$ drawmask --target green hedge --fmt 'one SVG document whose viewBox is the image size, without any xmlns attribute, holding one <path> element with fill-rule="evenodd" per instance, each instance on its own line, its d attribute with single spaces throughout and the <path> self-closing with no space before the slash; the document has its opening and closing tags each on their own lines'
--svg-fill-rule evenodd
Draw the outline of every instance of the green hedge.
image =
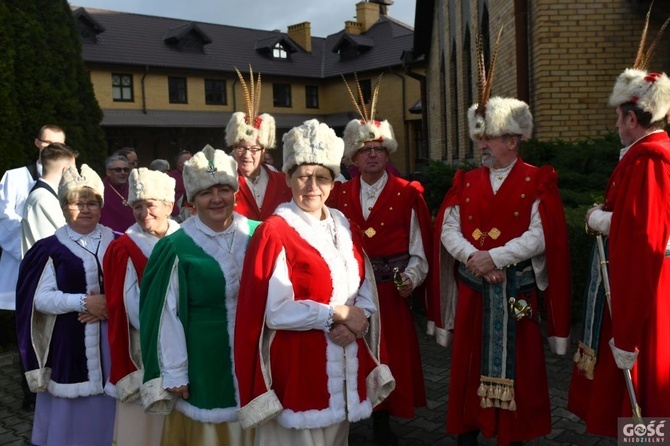
<svg viewBox="0 0 670 446">
<path fill-rule="evenodd" d="M 531 140 L 523 144 L 521 151 L 524 161 L 539 166 L 548 164 L 556 169 L 559 179 L 559 188 L 565 211 L 570 245 L 573 286 L 573 321 L 581 319 L 581 304 L 587 280 L 587 265 L 594 239 L 584 231 L 584 217 L 587 209 L 595 202 L 602 202 L 605 187 L 617 161 L 621 144 L 617 134 L 609 134 L 599 138 L 591 138 L 574 142 L 567 142 L 559 140 L 545 141 Z M 440 161 L 432 161 L 417 178 L 421 181 L 425 189 L 425 197 L 432 214 L 436 214 L 457 170 L 463 168 L 467 170 L 477 166 L 470 164 L 450 166 Z"/>
</svg>

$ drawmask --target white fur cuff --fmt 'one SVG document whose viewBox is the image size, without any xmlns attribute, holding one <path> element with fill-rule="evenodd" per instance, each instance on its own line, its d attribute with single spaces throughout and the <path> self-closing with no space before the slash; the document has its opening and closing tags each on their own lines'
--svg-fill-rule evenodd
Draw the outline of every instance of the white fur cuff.
<svg viewBox="0 0 670 446">
<path fill-rule="evenodd" d="M 143 384 L 140 388 L 140 396 L 145 412 L 153 414 L 166 415 L 172 411 L 176 401 L 176 396 L 167 391 L 162 388 L 162 378 L 155 378 Z"/>
<path fill-rule="evenodd" d="M 548 341 L 550 348 L 552 352 L 559 355 L 563 355 L 567 354 L 569 345 L 569 337 L 555 337 L 551 336 L 553 337 L 548 337 Z"/>
<path fill-rule="evenodd" d="M 41 369 L 37 369 L 25 372 L 25 375 L 30 391 L 36 393 L 47 391 L 47 387 L 50 380 L 51 370 L 50 368 L 43 368 Z"/>
<path fill-rule="evenodd" d="M 384 364 L 379 364 L 366 378 L 366 386 L 367 396 L 373 407 L 374 407 L 381 403 L 395 388 L 396 383 L 388 366 Z"/>
<path fill-rule="evenodd" d="M 140 388 L 142 384 L 143 376 L 143 370 L 136 370 L 119 380 L 116 385 L 117 397 L 121 402 L 127 403 L 138 399 L 140 395 Z"/>
<path fill-rule="evenodd" d="M 453 337 L 452 331 L 441 328 L 436 328 L 436 342 L 440 345 L 446 348 L 450 347 Z"/>
<path fill-rule="evenodd" d="M 277 416 L 283 409 L 283 407 L 274 390 L 270 390 L 265 393 L 261 394 L 238 411 L 240 424 L 245 429 L 257 426 Z"/>
<path fill-rule="evenodd" d="M 632 369 L 636 361 L 639 351 L 637 349 L 633 352 L 622 350 L 616 347 L 614 343 L 614 339 L 613 338 L 609 340 L 609 345 L 613 353 L 614 358 L 618 368 L 623 369 Z"/>
</svg>

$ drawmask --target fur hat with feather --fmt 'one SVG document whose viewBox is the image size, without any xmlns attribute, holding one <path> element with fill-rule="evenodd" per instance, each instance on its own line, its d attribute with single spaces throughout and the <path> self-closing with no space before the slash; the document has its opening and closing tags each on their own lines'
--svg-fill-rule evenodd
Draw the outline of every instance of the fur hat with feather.
<svg viewBox="0 0 670 446">
<path fill-rule="evenodd" d="M 480 36 L 477 43 L 478 83 L 478 102 L 472 105 L 468 111 L 468 120 L 470 137 L 476 141 L 481 139 L 484 135 L 494 137 L 505 135 L 520 135 L 525 140 L 531 138 L 533 127 L 533 119 L 528 105 L 524 102 L 514 98 L 490 97 L 499 43 L 502 32 L 502 27 L 497 37 L 487 77 L 484 59 L 483 40 Z"/>
<path fill-rule="evenodd" d="M 619 75 L 609 99 L 609 105 L 615 107 L 628 102 L 635 103 L 642 111 L 650 113 L 652 116 L 651 123 L 670 118 L 670 80 L 665 73 L 648 73 L 646 69 L 650 61 L 658 41 L 670 21 L 670 17 L 663 25 L 645 53 L 644 49 L 653 1 L 646 16 L 645 24 L 635 61 L 632 68 L 627 69 Z"/>
<path fill-rule="evenodd" d="M 382 75 L 378 78 L 374 88 L 369 111 L 366 107 L 363 101 L 363 96 L 359 81 L 356 73 L 354 73 L 358 95 L 358 101 L 355 97 L 344 76 L 342 76 L 353 104 L 362 119 L 355 119 L 349 122 L 346 127 L 343 135 L 345 147 L 345 155 L 351 159 L 356 152 L 363 147 L 364 143 L 370 141 L 379 141 L 382 147 L 386 148 L 389 153 L 394 153 L 397 149 L 397 142 L 395 139 L 393 129 L 391 125 L 387 120 L 381 121 L 374 119 L 379 92 L 380 83 Z"/>
<path fill-rule="evenodd" d="M 275 119 L 268 113 L 259 114 L 260 101 L 261 95 L 261 74 L 255 81 L 252 69 L 250 65 L 250 80 L 248 84 L 239 70 L 235 68 L 239 78 L 243 90 L 246 112 L 234 112 L 226 126 L 225 135 L 226 144 L 230 147 L 239 141 L 257 142 L 262 148 L 271 149 L 275 148 L 275 136 L 276 128 Z"/>
</svg>

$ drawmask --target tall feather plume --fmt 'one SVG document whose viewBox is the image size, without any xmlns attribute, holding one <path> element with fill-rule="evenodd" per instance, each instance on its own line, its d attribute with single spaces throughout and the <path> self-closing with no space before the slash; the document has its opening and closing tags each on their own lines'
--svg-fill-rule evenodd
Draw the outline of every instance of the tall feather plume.
<svg viewBox="0 0 670 446">
<path fill-rule="evenodd" d="M 235 66 L 234 68 L 240 81 L 243 92 L 243 95 L 248 122 L 248 124 L 252 124 L 257 116 L 260 109 L 261 89 L 261 76 L 258 72 L 258 78 L 254 80 L 254 74 L 251 65 L 249 67 L 250 79 L 248 84 L 242 74 Z"/>
<path fill-rule="evenodd" d="M 250 98 L 250 102 L 249 106 L 250 112 L 248 118 L 251 124 L 256 115 L 254 110 L 255 100 L 255 93 L 254 76 L 252 67 L 249 64 L 250 83 L 249 81 Z"/>
<path fill-rule="evenodd" d="M 633 69 L 642 69 L 643 60 L 645 56 L 644 51 L 648 29 L 650 16 L 653 5 L 653 0 L 646 15 L 645 23 L 640 40 L 635 60 L 633 65 Z"/>
<path fill-rule="evenodd" d="M 661 27 L 658 32 L 651 44 L 644 57 L 642 64 L 641 69 L 646 69 L 651 60 L 652 57 L 658 43 L 663 33 L 670 22 L 670 18 L 668 18 Z"/>
<path fill-rule="evenodd" d="M 360 116 L 364 119 L 364 115 L 359 104 L 354 95 L 346 79 L 342 73 L 341 75 L 344 82 L 348 92 L 351 100 L 353 104 Z"/>
<path fill-rule="evenodd" d="M 358 77 L 356 72 L 354 72 L 354 75 L 357 88 L 358 92 L 358 98 L 361 105 L 361 107 L 364 113 L 362 116 L 364 121 L 367 122 L 371 119 L 367 116 L 367 109 L 365 106 L 364 98 Z"/>
<path fill-rule="evenodd" d="M 484 94 L 485 104 L 490 97 L 494 76 L 498 50 L 501 37 L 503 29 L 502 25 L 500 29 L 495 43 L 493 53 L 491 59 L 488 76 L 486 80 L 486 84 Z"/>
<path fill-rule="evenodd" d="M 242 87 L 247 115 L 251 117 L 251 99 L 247 84 L 243 76 L 239 70 L 235 67 L 234 67 L 240 81 Z"/>
<path fill-rule="evenodd" d="M 370 112 L 370 119 L 373 121 L 376 113 L 376 108 L 380 86 L 381 79 L 383 75 L 383 73 L 381 73 L 378 78 L 375 84 L 371 101 Z"/>
<path fill-rule="evenodd" d="M 261 75 L 259 72 L 258 75 L 257 81 L 255 86 L 256 88 L 255 96 L 254 111 L 254 116 L 258 116 L 260 113 L 261 88 Z"/>
<path fill-rule="evenodd" d="M 478 106 L 477 113 L 483 115 L 486 102 L 484 99 L 484 95 L 486 90 L 486 71 L 483 46 L 483 37 L 480 33 L 476 42 L 477 60 L 477 94 Z"/>
</svg>

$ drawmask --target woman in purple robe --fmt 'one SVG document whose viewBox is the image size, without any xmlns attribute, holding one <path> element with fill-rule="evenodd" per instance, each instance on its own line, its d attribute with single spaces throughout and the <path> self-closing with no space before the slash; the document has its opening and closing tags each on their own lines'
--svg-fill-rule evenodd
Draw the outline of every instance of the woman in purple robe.
<svg viewBox="0 0 670 446">
<path fill-rule="evenodd" d="M 50 237 L 40 240 L 28 251 L 21 264 L 17 289 L 16 313 L 19 348 L 29 386 L 37 395 L 31 444 L 39 446 L 52 445 L 108 445 L 112 444 L 115 408 L 115 400 L 104 394 L 104 387 L 109 375 L 110 359 L 107 332 L 107 311 L 103 283 L 102 259 L 109 244 L 115 237 L 110 229 L 98 224 L 104 195 L 103 184 L 98 175 L 86 165 L 82 165 L 81 176 L 73 165 L 65 172 L 59 187 L 58 196 L 67 224 Z"/>
</svg>

